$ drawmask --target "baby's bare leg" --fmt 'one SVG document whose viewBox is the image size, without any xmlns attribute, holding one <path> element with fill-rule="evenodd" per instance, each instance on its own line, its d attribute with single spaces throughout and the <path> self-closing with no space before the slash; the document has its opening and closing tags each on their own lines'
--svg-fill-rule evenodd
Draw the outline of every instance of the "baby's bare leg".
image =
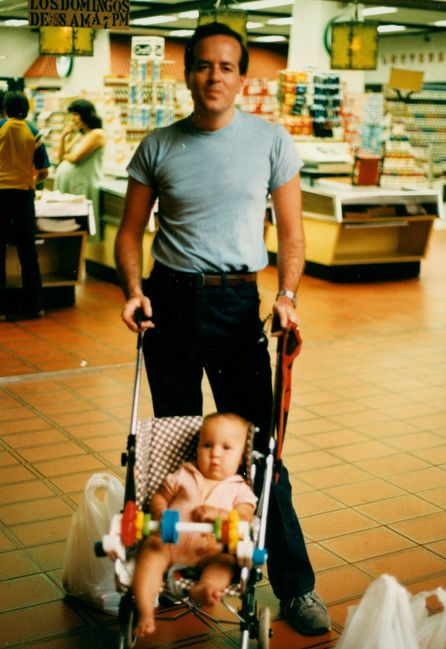
<svg viewBox="0 0 446 649">
<path fill-rule="evenodd" d="M 155 632 L 155 625 L 154 614 L 155 602 L 160 590 L 163 580 L 163 576 L 169 565 L 169 555 L 167 546 L 164 545 L 159 537 L 151 536 L 144 544 L 141 548 L 138 554 L 132 586 L 135 595 L 136 603 L 139 615 L 138 624 L 135 632 L 138 637 L 143 637 Z"/>
<path fill-rule="evenodd" d="M 235 565 L 235 558 L 227 554 L 214 555 L 204 558 L 199 565 L 203 567 L 199 580 L 189 591 L 190 597 L 195 601 L 202 606 L 212 606 L 219 602 L 223 594 L 224 589 L 231 583 L 233 577 Z"/>
</svg>

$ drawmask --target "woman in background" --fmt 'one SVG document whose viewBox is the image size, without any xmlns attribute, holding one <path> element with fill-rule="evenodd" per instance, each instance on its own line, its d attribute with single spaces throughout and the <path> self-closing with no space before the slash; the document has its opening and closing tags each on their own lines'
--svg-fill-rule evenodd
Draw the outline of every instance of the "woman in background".
<svg viewBox="0 0 446 649">
<path fill-rule="evenodd" d="M 59 145 L 58 156 L 59 164 L 56 170 L 54 188 L 64 193 L 77 194 L 83 194 L 93 202 L 97 232 L 99 232 L 99 190 L 98 185 L 102 177 L 102 170 L 104 150 L 106 142 L 106 136 L 102 126 L 102 120 L 97 114 L 94 106 L 89 100 L 79 99 L 70 103 L 67 109 L 72 117 L 71 123 L 63 129 Z"/>
</svg>

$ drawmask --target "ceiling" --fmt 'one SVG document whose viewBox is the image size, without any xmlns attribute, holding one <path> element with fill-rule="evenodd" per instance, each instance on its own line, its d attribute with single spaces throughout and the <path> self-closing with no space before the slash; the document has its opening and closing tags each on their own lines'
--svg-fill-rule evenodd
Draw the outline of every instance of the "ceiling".
<svg viewBox="0 0 446 649">
<path fill-rule="evenodd" d="M 181 38 L 189 36 L 184 30 L 193 30 L 197 23 L 196 15 L 187 13 L 214 7 L 216 3 L 212 0 L 183 0 L 179 2 L 172 0 L 131 0 L 130 32 Z M 446 0 L 395 0 L 381 1 L 363 0 L 359 5 L 359 16 L 361 16 L 361 8 L 368 9 L 379 6 L 392 7 L 396 9 L 393 13 L 364 16 L 365 21 L 377 21 L 382 25 L 404 25 L 407 31 L 397 33 L 426 33 L 434 31 L 446 31 Z M 277 4 L 266 8 L 259 8 L 259 0 L 242 0 L 232 3 L 220 0 L 219 4 L 220 8 L 243 9 L 247 11 L 248 27 L 248 38 L 251 43 L 260 40 L 270 41 L 281 40 L 285 45 L 288 40 L 290 31 L 290 24 L 277 24 L 291 19 L 293 0 L 268 0 L 269 4 Z M 0 0 L 0 26 L 9 25 L 13 26 L 10 21 L 22 21 L 27 18 L 28 4 L 26 0 Z M 339 19 L 348 20 L 355 15 L 355 2 L 340 2 L 336 0 L 321 0 L 328 3 L 336 3 L 338 12 L 334 12 Z M 445 21 L 441 27 L 432 24 L 437 21 Z M 143 21 L 152 23 L 144 25 Z"/>
</svg>

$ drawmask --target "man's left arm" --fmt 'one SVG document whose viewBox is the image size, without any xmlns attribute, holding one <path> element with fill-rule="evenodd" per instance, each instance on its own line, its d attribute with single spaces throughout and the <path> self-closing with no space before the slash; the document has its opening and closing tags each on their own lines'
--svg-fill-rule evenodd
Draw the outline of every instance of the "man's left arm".
<svg viewBox="0 0 446 649">
<path fill-rule="evenodd" d="M 40 134 L 32 129 L 35 135 L 36 147 L 33 160 L 35 169 L 36 169 L 37 173 L 35 180 L 36 186 L 42 182 L 48 177 L 49 173 L 50 162 L 45 145 Z"/>
<path fill-rule="evenodd" d="M 303 229 L 300 180 L 298 173 L 292 179 L 272 191 L 271 194 L 276 220 L 278 240 L 278 257 L 277 261 L 278 269 L 279 290 L 273 309 L 279 315 L 281 327 L 286 327 L 289 321 L 298 322 L 295 306 L 295 302 L 291 296 L 297 292 L 298 285 L 303 272 L 305 260 L 304 233 Z M 279 294 L 282 291 L 289 292 L 290 296 Z"/>
</svg>

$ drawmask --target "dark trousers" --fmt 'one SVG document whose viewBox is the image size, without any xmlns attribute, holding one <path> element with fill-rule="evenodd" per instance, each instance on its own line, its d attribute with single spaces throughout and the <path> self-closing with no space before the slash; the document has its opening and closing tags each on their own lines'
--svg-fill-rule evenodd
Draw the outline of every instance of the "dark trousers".
<svg viewBox="0 0 446 649">
<path fill-rule="evenodd" d="M 4 313 L 6 306 L 5 301 L 6 272 L 5 265 L 7 244 L 11 243 L 16 246 L 21 268 L 23 303 L 24 311 L 31 313 L 37 313 L 42 307 L 42 290 L 40 270 L 35 242 L 36 225 L 33 190 L 1 189 L 0 194 L 0 312 Z"/>
<path fill-rule="evenodd" d="M 171 277 L 156 266 L 146 283 L 145 292 L 152 300 L 154 328 L 144 335 L 144 355 L 153 402 L 155 416 L 202 415 L 202 397 L 201 382 L 205 371 L 209 379 L 217 410 L 236 412 L 260 428 L 260 432 L 255 437 L 255 447 L 262 452 L 266 450 L 269 437 L 272 405 L 271 368 L 266 339 L 259 316 L 259 299 L 257 285 L 253 282 L 234 287 L 192 287 Z M 278 483 L 273 485 L 268 518 L 267 540 L 269 578 L 276 596 L 280 599 L 306 593 L 314 587 L 314 573 L 308 557 L 302 532 L 292 504 L 292 493 L 287 471 L 283 467 Z"/>
</svg>

